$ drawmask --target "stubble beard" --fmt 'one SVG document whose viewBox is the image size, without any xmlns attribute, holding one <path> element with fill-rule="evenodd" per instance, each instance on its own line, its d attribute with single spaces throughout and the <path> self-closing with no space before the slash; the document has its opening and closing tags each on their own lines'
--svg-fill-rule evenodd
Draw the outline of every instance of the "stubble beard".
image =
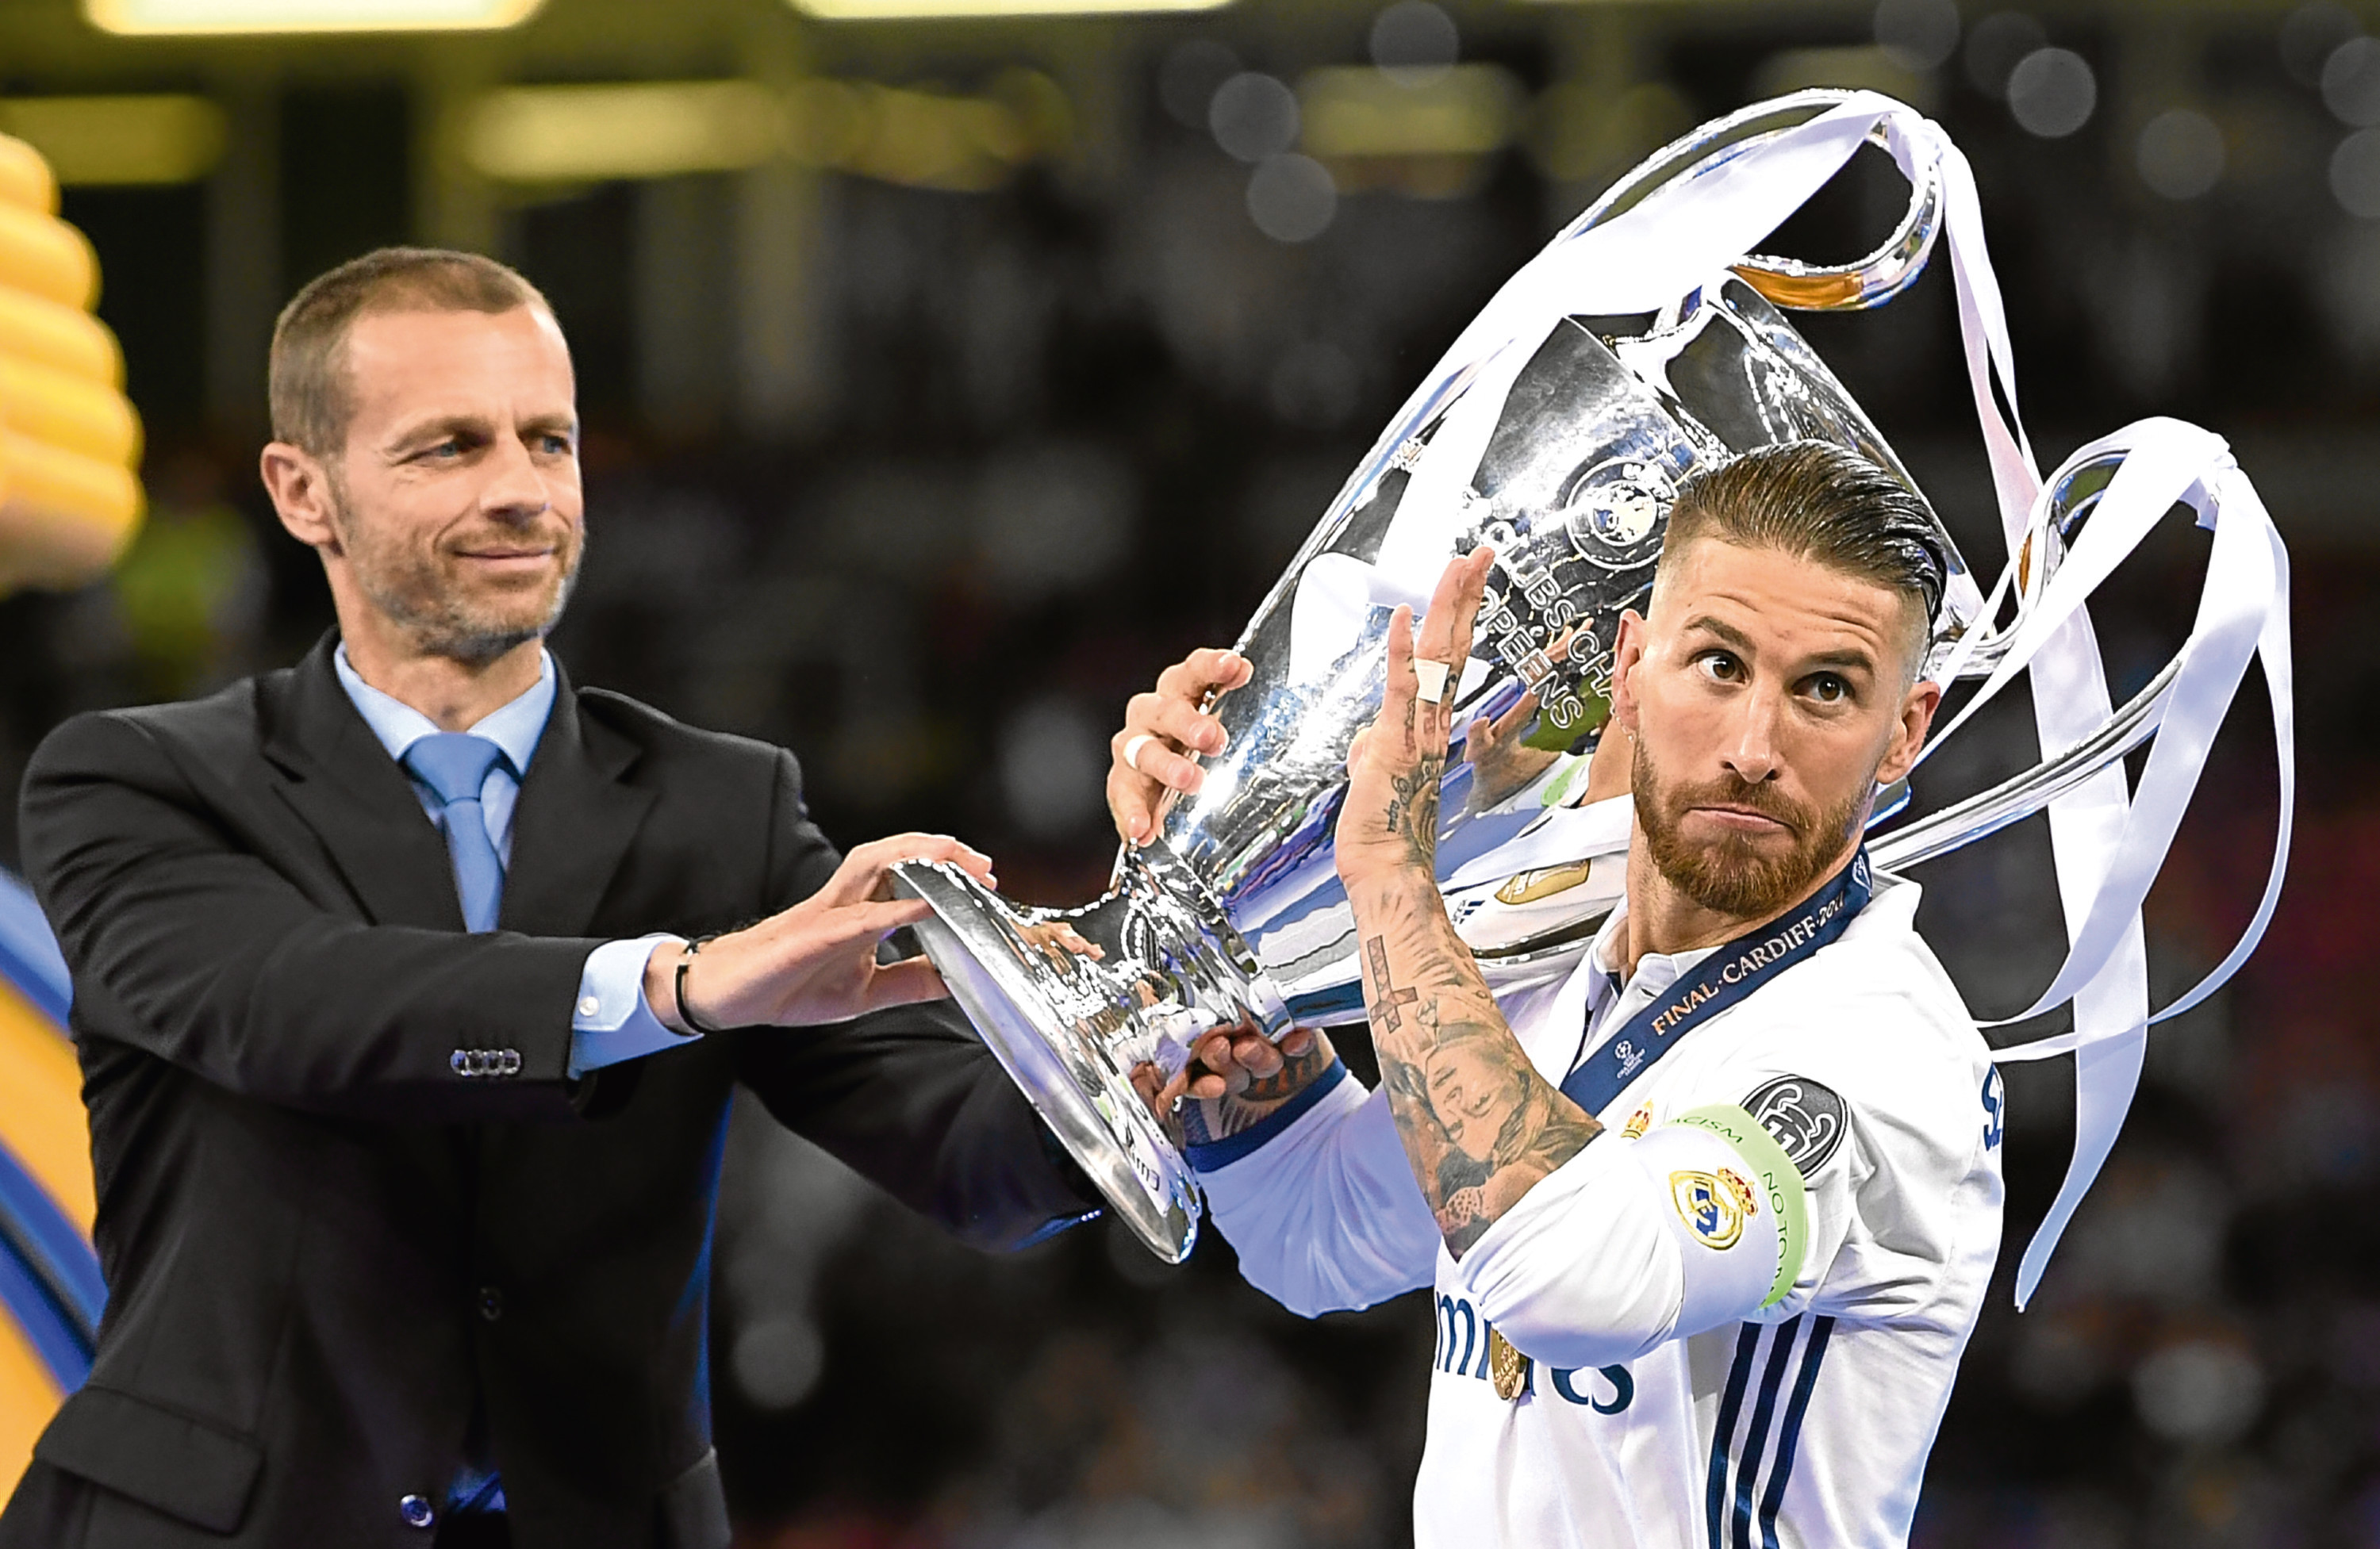
<svg viewBox="0 0 2380 1549">
<path fill-rule="evenodd" d="M 1655 867 L 1670 886 L 1705 910 L 1742 921 L 1771 918 L 1807 891 L 1840 853 L 1864 806 L 1865 796 L 1857 793 L 1829 809 L 1818 811 L 1786 798 L 1767 785 L 1748 782 L 1732 774 L 1701 786 L 1669 785 L 1660 778 L 1641 738 L 1634 744 L 1631 772 L 1634 810 Z M 1707 843 L 1687 840 L 1682 824 L 1688 808 L 1715 803 L 1747 807 L 1783 824 L 1794 841 L 1783 853 L 1759 847 L 1748 835 L 1729 834 Z"/>
<path fill-rule="evenodd" d="M 544 599 L 520 594 L 487 599 L 471 597 L 440 563 L 440 555 L 384 542 L 374 529 L 357 521 L 346 487 L 334 473 L 329 481 L 333 498 L 332 523 L 353 579 L 371 605 L 408 635 L 422 652 L 474 665 L 489 663 L 527 642 L 542 638 L 558 623 L 573 592 L 584 553 L 583 539 L 571 551 L 560 581 Z"/>
</svg>

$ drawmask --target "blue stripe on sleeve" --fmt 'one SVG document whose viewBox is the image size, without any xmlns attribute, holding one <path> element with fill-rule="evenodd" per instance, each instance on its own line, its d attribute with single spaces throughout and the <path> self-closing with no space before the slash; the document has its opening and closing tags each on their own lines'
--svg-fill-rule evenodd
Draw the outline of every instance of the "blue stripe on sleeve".
<svg viewBox="0 0 2380 1549">
<path fill-rule="evenodd" d="M 1712 1447 L 1707 1490 L 1708 1549 L 1722 1549 L 1722 1513 L 1725 1501 L 1730 1445 L 1764 1326 L 1748 1323 L 1742 1325 L 1716 1425 Z"/>
<path fill-rule="evenodd" d="M 1775 1465 L 1762 1501 L 1761 1524 L 1763 1549 L 1779 1549 L 1776 1521 L 1795 1458 L 1800 1431 L 1835 1321 L 1831 1316 L 1815 1318 L 1785 1418 Z"/>
<path fill-rule="evenodd" d="M 1209 1173 L 1245 1157 L 1291 1126 L 1348 1076 L 1342 1061 L 1335 1060 L 1309 1084 L 1257 1124 L 1236 1133 L 1213 1142 L 1184 1147 L 1184 1155 L 1195 1171 Z"/>
<path fill-rule="evenodd" d="M 1733 1514 L 1735 1549 L 1750 1549 L 1750 1531 L 1754 1488 L 1775 1410 L 1776 1400 L 1803 1317 L 1799 1315 L 1779 1327 L 1762 1378 L 1760 1396 L 1747 1431 L 1742 1458 L 1737 1470 Z"/>
</svg>

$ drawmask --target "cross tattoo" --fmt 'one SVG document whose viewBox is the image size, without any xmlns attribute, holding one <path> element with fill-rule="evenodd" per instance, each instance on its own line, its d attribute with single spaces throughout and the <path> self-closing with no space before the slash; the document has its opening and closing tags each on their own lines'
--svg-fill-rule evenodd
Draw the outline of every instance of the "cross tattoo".
<svg viewBox="0 0 2380 1549">
<path fill-rule="evenodd" d="M 1390 982 L 1385 939 L 1380 937 L 1373 937 L 1367 945 L 1374 979 L 1378 987 L 1378 1004 L 1369 1012 L 1369 1020 L 1378 1023 L 1381 1032 L 1395 1033 L 1402 1023 L 1402 1007 L 1418 1000 L 1418 991 L 1413 987 L 1392 988 Z"/>
</svg>

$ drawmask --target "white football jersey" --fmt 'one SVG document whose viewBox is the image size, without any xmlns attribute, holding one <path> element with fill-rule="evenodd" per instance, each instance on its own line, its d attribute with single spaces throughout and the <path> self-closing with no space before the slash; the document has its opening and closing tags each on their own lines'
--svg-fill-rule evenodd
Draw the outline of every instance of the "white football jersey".
<svg viewBox="0 0 2380 1549">
<path fill-rule="evenodd" d="M 2000 1220 L 2001 1087 L 1973 1022 L 1912 924 L 1920 889 L 1881 877 L 1873 899 L 1835 940 L 1684 1035 L 1597 1115 L 1608 1131 L 1533 1188 L 1456 1262 L 1445 1250 L 1379 1094 L 1336 1071 L 1271 1121 L 1199 1157 L 1210 1206 L 1251 1281 L 1302 1314 L 1365 1306 L 1426 1284 L 1434 1288 L 1439 1338 L 1415 1523 L 1420 1546 L 1761 1548 L 1904 1544 L 1927 1456 L 1997 1257 Z M 1556 1083 L 1707 953 L 1647 956 L 1624 987 L 1600 967 L 1622 924 L 1616 916 L 1569 979 L 1503 1000 L 1506 1017 L 1538 1072 Z M 1781 1235 L 1725 1166 L 1744 1167 L 1712 1136 L 1673 1121 L 1717 1104 L 1747 1109 L 1803 1175 L 1807 1233 L 1790 1289 L 1778 1285 Z M 1489 1379 L 1491 1329 L 1530 1359 L 1524 1390 L 1507 1400 Z M 1741 1211 L 1709 1184 L 1715 1175 L 1736 1186 Z M 1717 1161 L 1676 1161 L 1698 1144 Z"/>
</svg>

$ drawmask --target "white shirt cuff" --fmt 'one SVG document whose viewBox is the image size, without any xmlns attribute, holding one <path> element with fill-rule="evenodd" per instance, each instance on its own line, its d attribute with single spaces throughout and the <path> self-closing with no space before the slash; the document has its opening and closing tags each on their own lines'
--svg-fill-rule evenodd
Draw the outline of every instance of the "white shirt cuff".
<svg viewBox="0 0 2380 1549">
<path fill-rule="evenodd" d="M 572 1055 L 566 1071 L 574 1080 L 589 1071 L 685 1044 L 697 1035 L 678 1035 L 662 1023 L 648 1006 L 643 994 L 644 972 L 655 948 L 663 943 L 684 945 L 685 938 L 670 933 L 658 933 L 637 938 L 613 941 L 596 949 L 586 962 L 574 1010 Z"/>
</svg>

